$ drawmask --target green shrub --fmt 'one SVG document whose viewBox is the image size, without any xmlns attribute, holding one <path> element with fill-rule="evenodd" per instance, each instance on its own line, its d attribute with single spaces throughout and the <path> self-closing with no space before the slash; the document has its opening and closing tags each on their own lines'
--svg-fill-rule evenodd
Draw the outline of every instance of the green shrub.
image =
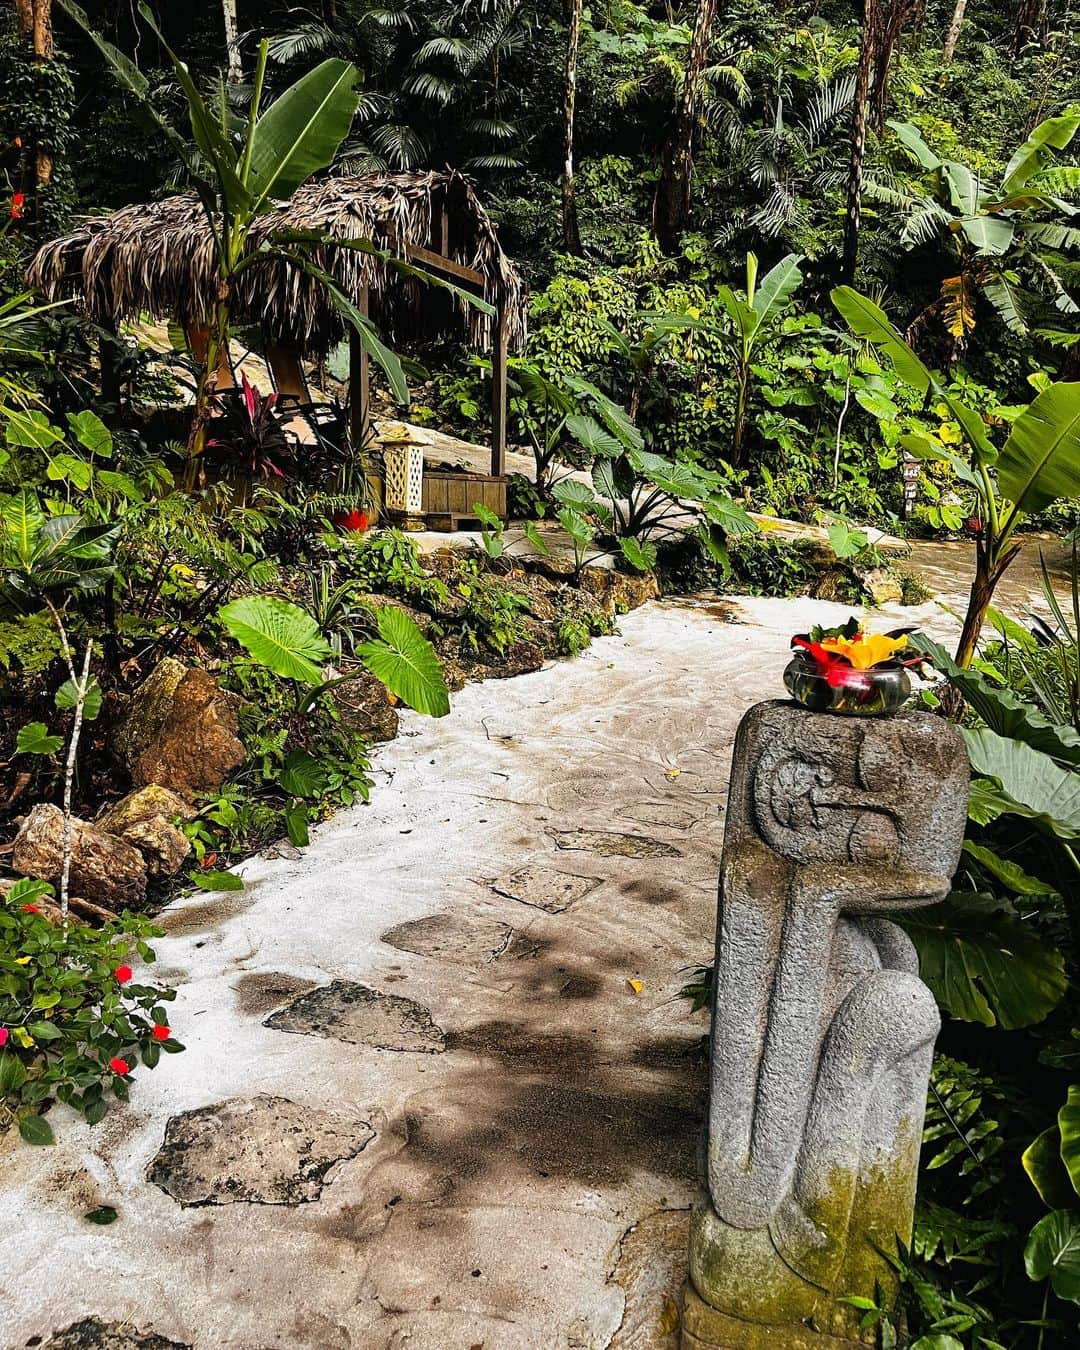
<svg viewBox="0 0 1080 1350">
<path fill-rule="evenodd" d="M 74 922 L 62 927 L 44 916 L 42 902 L 54 889 L 40 880 L 17 881 L 0 902 L 0 1112 L 18 1125 L 22 1137 L 30 1143 L 53 1143 L 53 1132 L 43 1113 L 55 1098 L 82 1113 L 91 1125 L 101 1121 L 113 1100 L 126 1101 L 135 1066 L 155 1067 L 162 1052 L 175 1053 L 185 1048 L 170 1034 L 164 1004 L 175 998 L 174 990 L 132 981 L 132 971 L 124 960 L 133 948 L 146 963 L 155 959 L 147 939 L 162 934 L 145 918 L 127 913 L 97 930 Z"/>
</svg>

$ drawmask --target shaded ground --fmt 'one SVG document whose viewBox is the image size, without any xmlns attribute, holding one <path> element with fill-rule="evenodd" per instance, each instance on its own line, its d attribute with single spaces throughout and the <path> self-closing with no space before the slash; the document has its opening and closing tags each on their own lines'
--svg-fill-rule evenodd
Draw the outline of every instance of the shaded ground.
<svg viewBox="0 0 1080 1350">
<path fill-rule="evenodd" d="M 689 968 L 710 956 L 730 746 L 739 717 L 757 699 L 778 695 L 791 632 L 846 617 L 842 607 L 809 600 L 654 602 L 623 619 L 621 636 L 598 640 L 584 656 L 511 681 L 467 686 L 441 722 L 406 717 L 401 738 L 378 752 L 373 802 L 321 827 L 302 859 L 258 858 L 243 866 L 245 892 L 178 902 L 165 911 L 157 975 L 180 986 L 170 1022 L 189 1050 L 139 1078 L 130 1102 L 93 1129 L 61 1107 L 52 1113 L 60 1145 L 29 1150 L 10 1134 L 0 1144 L 0 1289 L 4 1345 L 239 1347 L 419 1347 L 423 1350 L 528 1350 L 532 1347 L 673 1347 L 704 1086 L 702 1024 L 674 997 Z M 921 622 L 946 635 L 954 623 L 933 603 L 880 615 L 880 627 Z M 85 1213 L 107 1203 L 119 1216 L 108 1228 L 87 1223 Z"/>
</svg>

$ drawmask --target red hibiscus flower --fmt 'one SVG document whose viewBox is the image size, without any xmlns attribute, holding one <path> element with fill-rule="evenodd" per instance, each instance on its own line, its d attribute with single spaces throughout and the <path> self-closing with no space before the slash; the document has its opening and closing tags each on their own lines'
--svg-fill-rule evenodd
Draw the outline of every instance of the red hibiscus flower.
<svg viewBox="0 0 1080 1350">
<path fill-rule="evenodd" d="M 351 532 L 364 532 L 369 528 L 370 522 L 368 515 L 357 507 L 347 512 L 340 512 L 335 515 L 334 522 L 341 529 Z"/>
<path fill-rule="evenodd" d="M 126 1060 L 120 1057 L 113 1057 L 109 1062 L 108 1066 L 113 1073 L 123 1077 L 130 1072 L 130 1065 Z"/>
<path fill-rule="evenodd" d="M 171 1030 L 167 1025 L 159 1024 L 155 1024 L 152 1029 L 152 1034 L 155 1040 L 160 1042 L 168 1040 L 171 1034 Z"/>
<path fill-rule="evenodd" d="M 20 219 L 24 213 L 25 199 L 25 194 L 21 192 L 17 192 L 13 194 L 10 211 L 10 215 L 12 219 Z"/>
<path fill-rule="evenodd" d="M 40 914 L 41 912 L 39 907 L 30 903 L 26 903 L 21 906 L 22 910 L 29 913 Z"/>
<path fill-rule="evenodd" d="M 123 984 L 131 980 L 133 973 L 132 968 L 126 964 L 122 964 L 115 969 L 113 973 L 118 983 Z"/>
</svg>

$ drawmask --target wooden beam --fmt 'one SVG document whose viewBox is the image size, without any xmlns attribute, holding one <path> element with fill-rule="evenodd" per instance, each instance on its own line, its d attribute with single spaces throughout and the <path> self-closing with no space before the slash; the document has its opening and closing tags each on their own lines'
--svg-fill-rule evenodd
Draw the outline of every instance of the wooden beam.
<svg viewBox="0 0 1080 1350">
<path fill-rule="evenodd" d="M 477 270 L 457 262 L 430 249 L 414 244 L 397 240 L 396 242 L 403 248 L 407 258 L 475 285 L 482 289 L 485 284 L 485 276 Z"/>
<path fill-rule="evenodd" d="M 349 418 L 350 438 L 354 452 L 365 444 L 370 424 L 370 390 L 369 357 L 354 329 L 349 332 Z M 369 293 L 366 286 L 357 297 L 357 308 L 366 319 L 369 313 Z"/>
<path fill-rule="evenodd" d="M 492 444 L 491 473 L 497 477 L 504 477 L 506 469 L 507 376 L 508 327 L 506 311 L 500 303 L 494 324 L 494 337 L 492 359 L 492 381 L 491 426 Z"/>
</svg>

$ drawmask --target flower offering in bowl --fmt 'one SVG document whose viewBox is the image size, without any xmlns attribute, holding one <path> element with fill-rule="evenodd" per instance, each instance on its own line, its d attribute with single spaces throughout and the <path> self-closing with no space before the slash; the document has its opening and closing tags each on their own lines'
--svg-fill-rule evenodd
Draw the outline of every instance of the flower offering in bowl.
<svg viewBox="0 0 1080 1350">
<path fill-rule="evenodd" d="M 906 632 L 897 631 L 887 634 L 867 634 L 853 616 L 845 625 L 831 629 L 816 628 L 809 634 L 796 634 L 792 640 L 794 655 L 784 672 L 785 684 L 794 699 L 814 711 L 860 716 L 886 716 L 896 713 L 910 697 L 911 685 L 906 666 L 917 664 L 923 659 L 920 655 L 906 661 L 899 655 L 907 645 Z"/>
</svg>

